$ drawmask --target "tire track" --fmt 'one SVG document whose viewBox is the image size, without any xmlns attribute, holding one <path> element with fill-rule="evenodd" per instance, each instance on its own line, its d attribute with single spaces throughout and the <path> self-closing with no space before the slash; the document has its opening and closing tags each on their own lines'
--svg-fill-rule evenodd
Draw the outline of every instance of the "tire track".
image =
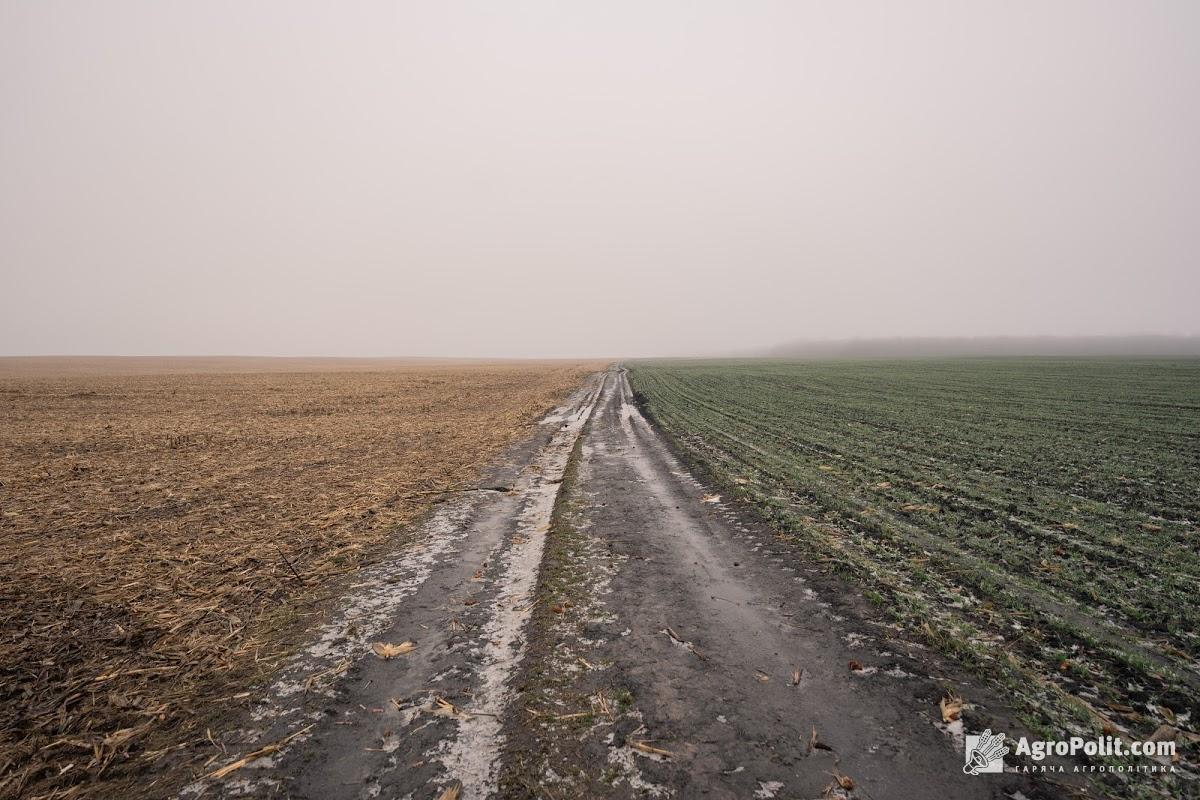
<svg viewBox="0 0 1200 800">
<path fill-rule="evenodd" d="M 184 788 L 181 797 L 373 798 L 379 796 L 423 796 L 460 781 L 463 800 L 488 797 L 495 790 L 503 736 L 500 723 L 511 697 L 509 680 L 524 656 L 529 615 L 547 530 L 570 454 L 609 377 L 606 373 L 593 377 L 562 406 L 543 418 L 541 432 L 518 448 L 483 485 L 512 485 L 512 492 L 464 492 L 438 507 L 416 533 L 414 544 L 362 572 L 332 616 L 276 678 L 248 712 L 246 726 L 222 737 L 228 754 L 209 766 L 210 773 Z M 372 641 L 416 641 L 412 653 L 385 661 L 371 653 Z M 452 696 L 463 713 L 436 716 L 436 698 Z"/>
<path fill-rule="evenodd" d="M 502 719 L 514 696 L 508 683 L 525 656 L 528 624 L 533 606 L 533 596 L 542 560 L 546 535 L 571 452 L 603 389 L 603 383 L 583 407 L 569 417 L 536 464 L 537 477 L 528 490 L 529 497 L 517 520 L 517 541 L 502 555 L 504 572 L 501 587 L 483 631 L 484 647 L 480 678 L 470 715 L 459 721 L 457 735 L 449 741 L 440 758 L 450 776 L 462 782 L 464 800 L 489 797 L 497 788 L 500 753 L 503 741 Z"/>
</svg>

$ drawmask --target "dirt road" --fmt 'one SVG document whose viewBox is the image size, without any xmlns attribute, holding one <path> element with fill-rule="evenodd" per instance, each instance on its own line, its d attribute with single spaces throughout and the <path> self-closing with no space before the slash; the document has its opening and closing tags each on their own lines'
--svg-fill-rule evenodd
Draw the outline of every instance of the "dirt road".
<svg viewBox="0 0 1200 800">
<path fill-rule="evenodd" d="M 1045 796 L 1046 790 L 1014 775 L 964 776 L 959 727 L 941 724 L 936 702 L 950 686 L 974 701 L 969 727 L 987 722 L 1014 728 L 998 702 L 927 651 L 899 639 L 848 586 L 788 553 L 772 532 L 742 519 L 689 475 L 637 409 L 621 369 L 597 375 L 489 475 L 481 488 L 442 504 L 421 529 L 420 544 L 363 575 L 340 608 L 254 711 L 252 726 L 224 738 L 228 754 L 210 766 L 217 773 L 186 787 L 183 797 L 432 798 L 461 783 L 461 797 L 653 797 L 812 798 L 832 795 L 877 798 Z M 410 652 L 385 660 L 370 650 L 373 642 L 414 643 Z"/>
</svg>

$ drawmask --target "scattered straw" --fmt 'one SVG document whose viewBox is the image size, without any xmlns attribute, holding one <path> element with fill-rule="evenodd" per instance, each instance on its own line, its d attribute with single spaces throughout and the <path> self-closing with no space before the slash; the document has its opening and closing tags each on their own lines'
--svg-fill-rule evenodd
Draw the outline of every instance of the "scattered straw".
<svg viewBox="0 0 1200 800">
<path fill-rule="evenodd" d="M 389 370 L 293 373 L 106 375 L 91 374 L 17 375 L 0 360 L 0 706 L 0 796 L 131 797 L 147 794 L 133 779 L 148 762 L 191 742 L 197 758 L 214 754 L 205 730 L 215 713 L 229 713 L 252 679 L 263 677 L 297 645 L 339 577 L 354 571 L 444 492 L 462 486 L 596 365 L 566 364 L 413 365 Z"/>
</svg>

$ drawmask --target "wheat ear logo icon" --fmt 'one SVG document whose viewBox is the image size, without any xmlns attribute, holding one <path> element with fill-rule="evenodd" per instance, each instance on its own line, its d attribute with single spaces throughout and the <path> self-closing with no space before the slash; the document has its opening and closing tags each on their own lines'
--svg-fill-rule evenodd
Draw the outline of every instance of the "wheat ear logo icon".
<svg viewBox="0 0 1200 800">
<path fill-rule="evenodd" d="M 991 730 L 987 728 L 979 737 L 973 736 L 968 737 L 963 773 L 971 775 L 978 775 L 982 772 L 997 772 L 1002 771 L 1002 757 L 1010 752 L 1009 748 L 1005 745 L 1005 733 L 993 734 Z"/>
</svg>

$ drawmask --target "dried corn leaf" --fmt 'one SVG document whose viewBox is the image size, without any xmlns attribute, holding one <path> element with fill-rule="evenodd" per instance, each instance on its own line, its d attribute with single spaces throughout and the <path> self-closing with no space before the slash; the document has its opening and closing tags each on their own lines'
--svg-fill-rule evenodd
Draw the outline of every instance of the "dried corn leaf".
<svg viewBox="0 0 1200 800">
<path fill-rule="evenodd" d="M 843 774 L 836 770 L 831 773 L 839 788 L 848 791 L 855 789 L 855 782 L 850 776 Z"/>
<path fill-rule="evenodd" d="M 962 698 L 952 692 L 948 692 L 939 702 L 940 711 L 943 722 L 948 723 L 960 718 L 964 702 Z"/>
<path fill-rule="evenodd" d="M 816 749 L 833 752 L 833 748 L 819 739 L 815 726 L 813 726 L 810 738 L 808 745 L 808 751 L 810 752 L 814 749 Z"/>
<path fill-rule="evenodd" d="M 459 719 L 465 719 L 471 716 L 470 714 L 444 698 L 439 696 L 434 698 L 428 711 L 437 716 Z"/>
<path fill-rule="evenodd" d="M 400 643 L 392 643 L 376 642 L 372 644 L 372 650 L 381 658 L 387 660 L 400 655 L 404 655 L 414 650 L 416 646 L 414 642 L 410 641 L 405 641 Z"/>
<path fill-rule="evenodd" d="M 288 743 L 311 730 L 316 724 L 311 724 L 276 742 L 254 751 L 219 769 L 212 772 L 205 776 L 206 778 L 221 779 L 263 756 L 271 754 L 280 750 Z"/>
</svg>

